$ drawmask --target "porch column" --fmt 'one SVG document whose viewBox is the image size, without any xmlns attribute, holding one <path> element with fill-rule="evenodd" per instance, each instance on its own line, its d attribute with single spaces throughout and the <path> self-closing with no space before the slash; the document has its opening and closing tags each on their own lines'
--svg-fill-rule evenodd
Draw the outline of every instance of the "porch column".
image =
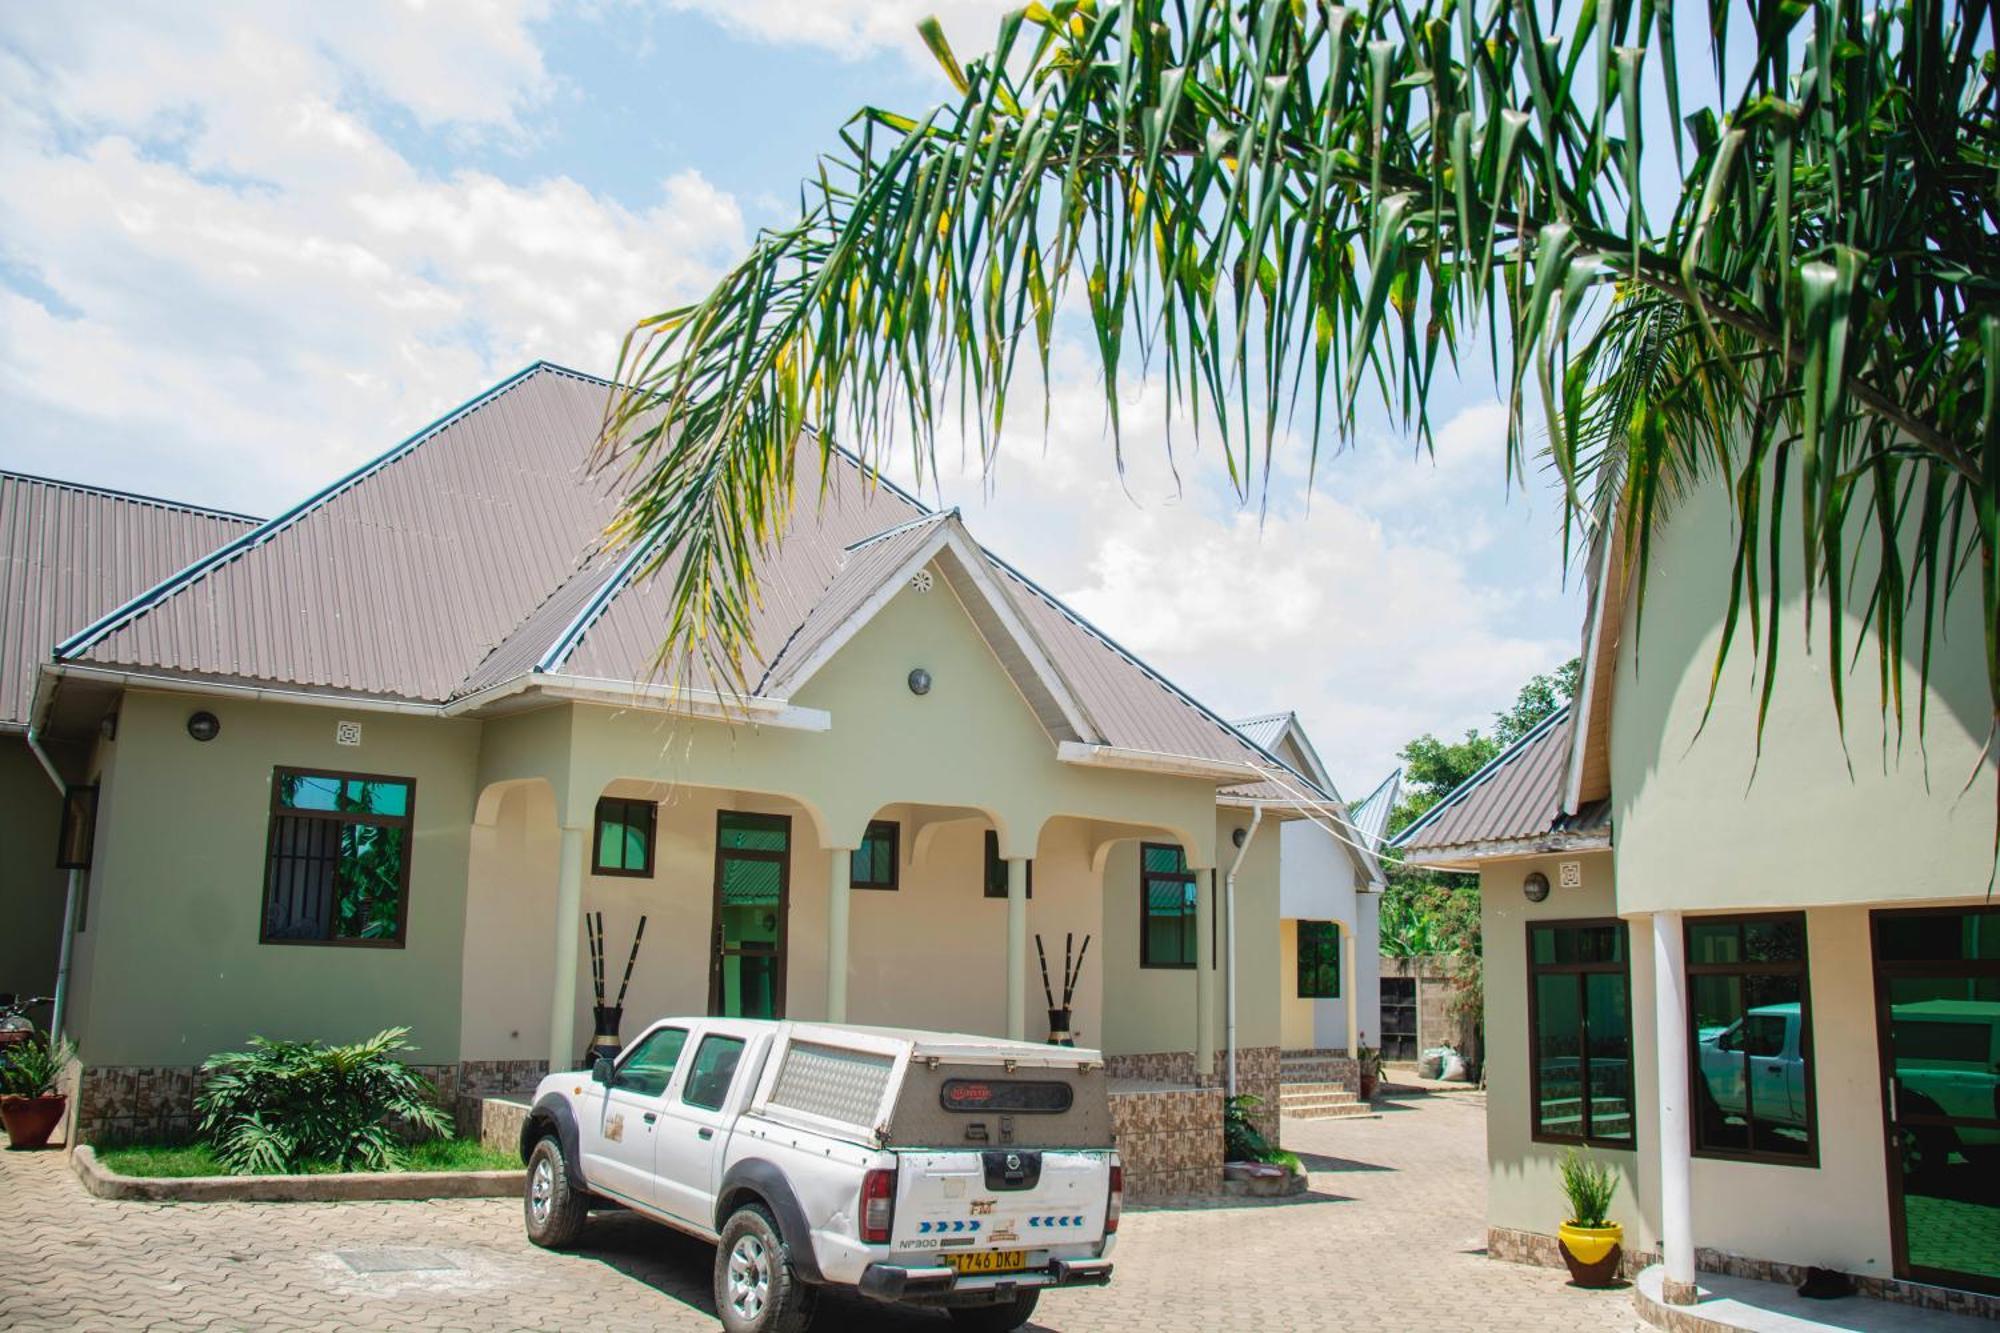
<svg viewBox="0 0 2000 1333">
<path fill-rule="evenodd" d="M 584 858 L 588 845 L 588 829 L 564 825 L 560 834 L 559 869 L 554 927 L 554 974 L 550 1032 L 550 1072 L 574 1069 L 578 1054 L 574 1041 L 574 1020 L 577 977 L 577 935 L 582 912 L 582 889 Z"/>
<path fill-rule="evenodd" d="M 1358 1003 L 1360 980 L 1356 968 L 1356 931 L 1346 923 L 1339 923 L 1340 965 L 1341 988 L 1345 1006 L 1346 1044 L 1349 1057 L 1358 1061 L 1361 1036 L 1358 1027 Z"/>
<path fill-rule="evenodd" d="M 1697 1293 L 1691 1210 L 1691 1139 L 1685 953 L 1681 913 L 1669 911 L 1652 914 L 1654 997 L 1659 1114 L 1658 1138 L 1662 1251 L 1665 1270 L 1663 1296 L 1669 1304 L 1692 1305 Z"/>
<path fill-rule="evenodd" d="M 1027 1040 L 1027 976 L 1025 968 L 1027 946 L 1027 887 L 1028 861 L 1024 858 L 1007 858 L 1007 1004 L 1008 1038 L 1015 1040 Z"/>
<path fill-rule="evenodd" d="M 834 848 L 830 853 L 828 933 L 827 1021 L 833 1023 L 846 1022 L 847 1008 L 852 849 Z"/>
<path fill-rule="evenodd" d="M 1198 900 L 1196 906 L 1197 947 L 1196 972 L 1196 1036 L 1195 1059 L 1197 1076 L 1207 1077 L 1215 1072 L 1214 1016 L 1216 980 L 1215 957 L 1216 949 L 1214 909 L 1216 888 L 1215 870 L 1196 871 Z"/>
</svg>

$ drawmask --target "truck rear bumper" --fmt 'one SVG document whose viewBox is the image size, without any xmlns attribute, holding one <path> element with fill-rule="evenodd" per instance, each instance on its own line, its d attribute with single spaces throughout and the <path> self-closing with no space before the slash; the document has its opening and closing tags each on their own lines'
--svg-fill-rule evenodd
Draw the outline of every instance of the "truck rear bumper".
<svg viewBox="0 0 2000 1333">
<path fill-rule="evenodd" d="M 934 1300 L 951 1303 L 987 1297 L 1004 1299 L 1017 1289 L 1106 1285 L 1111 1280 L 1111 1260 L 1055 1260 L 1046 1269 L 964 1280 L 950 1267 L 917 1267 L 879 1263 L 869 1264 L 858 1285 L 861 1293 L 882 1301 L 921 1303 Z"/>
</svg>

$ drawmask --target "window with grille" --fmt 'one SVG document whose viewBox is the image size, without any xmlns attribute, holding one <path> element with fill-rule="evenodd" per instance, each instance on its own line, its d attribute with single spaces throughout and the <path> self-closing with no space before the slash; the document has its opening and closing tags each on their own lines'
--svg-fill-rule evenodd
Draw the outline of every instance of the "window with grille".
<svg viewBox="0 0 2000 1333">
<path fill-rule="evenodd" d="M 1195 873 L 1188 870 L 1183 850 L 1177 846 L 1142 843 L 1140 895 L 1141 913 L 1141 966 L 1149 968 L 1193 968 L 1197 961 L 1197 886 Z"/>
<path fill-rule="evenodd" d="M 850 884 L 855 889 L 896 890 L 899 884 L 898 876 L 899 826 L 895 821 L 873 820 L 869 824 L 860 847 L 852 853 Z"/>
<path fill-rule="evenodd" d="M 405 936 L 415 781 L 405 778 L 278 768 L 273 773 L 264 908 L 260 940 L 269 943 L 307 943 L 401 947 Z"/>
<path fill-rule="evenodd" d="M 653 873 L 653 859 L 657 814 L 656 802 L 602 796 L 596 806 L 594 837 L 594 872 L 601 875 L 636 877 L 650 877 Z"/>
<path fill-rule="evenodd" d="M 1341 996 L 1339 925 L 1335 922 L 1302 920 L 1297 923 L 1297 994 L 1299 998 L 1332 999 Z"/>
</svg>

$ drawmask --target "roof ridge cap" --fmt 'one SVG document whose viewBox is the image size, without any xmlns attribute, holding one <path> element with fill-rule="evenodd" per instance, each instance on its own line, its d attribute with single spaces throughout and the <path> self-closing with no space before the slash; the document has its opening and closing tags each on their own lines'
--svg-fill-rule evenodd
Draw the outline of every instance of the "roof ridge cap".
<svg viewBox="0 0 2000 1333">
<path fill-rule="evenodd" d="M 181 590 L 286 529 L 320 507 L 403 458 L 452 425 L 511 391 L 542 370 L 573 374 L 538 360 L 509 376 L 441 416 L 381 454 L 345 474 L 281 514 L 271 518 L 144 591 L 56 645 L 52 655 L 59 660 L 87 650 Z"/>
<path fill-rule="evenodd" d="M 266 521 L 257 516 L 200 504 L 114 488 L 93 483 L 56 478 L 0 467 L 0 478 L 10 478 L 52 488 L 99 496 L 134 504 L 177 510 L 201 516 L 258 524 Z"/>
</svg>

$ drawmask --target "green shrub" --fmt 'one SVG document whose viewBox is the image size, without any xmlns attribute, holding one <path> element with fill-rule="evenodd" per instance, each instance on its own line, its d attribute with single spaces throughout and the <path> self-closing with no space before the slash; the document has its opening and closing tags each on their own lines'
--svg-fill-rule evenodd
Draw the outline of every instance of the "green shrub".
<svg viewBox="0 0 2000 1333">
<path fill-rule="evenodd" d="M 1618 1182 L 1617 1170 L 1613 1167 L 1582 1156 L 1573 1148 L 1566 1153 L 1561 1165 L 1561 1181 L 1570 1212 L 1569 1225 L 1598 1229 L 1606 1224 L 1606 1216 Z"/>
<path fill-rule="evenodd" d="M 52 1041 L 38 1034 L 28 1040 L 0 1049 L 0 1095 L 13 1095 L 32 1098 L 47 1095 L 56 1091 L 76 1050 L 68 1041 Z"/>
<path fill-rule="evenodd" d="M 1278 1164 L 1295 1173 L 1303 1173 L 1303 1167 L 1295 1154 L 1271 1144 L 1251 1120 L 1251 1114 L 1264 1100 L 1248 1093 L 1225 1099 L 1224 1111 L 1225 1160 L 1232 1162 L 1250 1161 Z"/>
<path fill-rule="evenodd" d="M 200 1115 L 199 1132 L 225 1168 L 235 1174 L 278 1174 L 318 1169 L 378 1171 L 399 1169 L 405 1164 L 404 1138 L 451 1137 L 451 1122 L 437 1105 L 434 1087 L 397 1057 L 416 1049 L 405 1040 L 410 1029 L 398 1027 L 357 1044 L 329 1046 L 318 1041 L 290 1042 L 253 1037 L 248 1051 L 215 1054 L 203 1066 L 206 1082 L 195 1102 Z"/>
</svg>

